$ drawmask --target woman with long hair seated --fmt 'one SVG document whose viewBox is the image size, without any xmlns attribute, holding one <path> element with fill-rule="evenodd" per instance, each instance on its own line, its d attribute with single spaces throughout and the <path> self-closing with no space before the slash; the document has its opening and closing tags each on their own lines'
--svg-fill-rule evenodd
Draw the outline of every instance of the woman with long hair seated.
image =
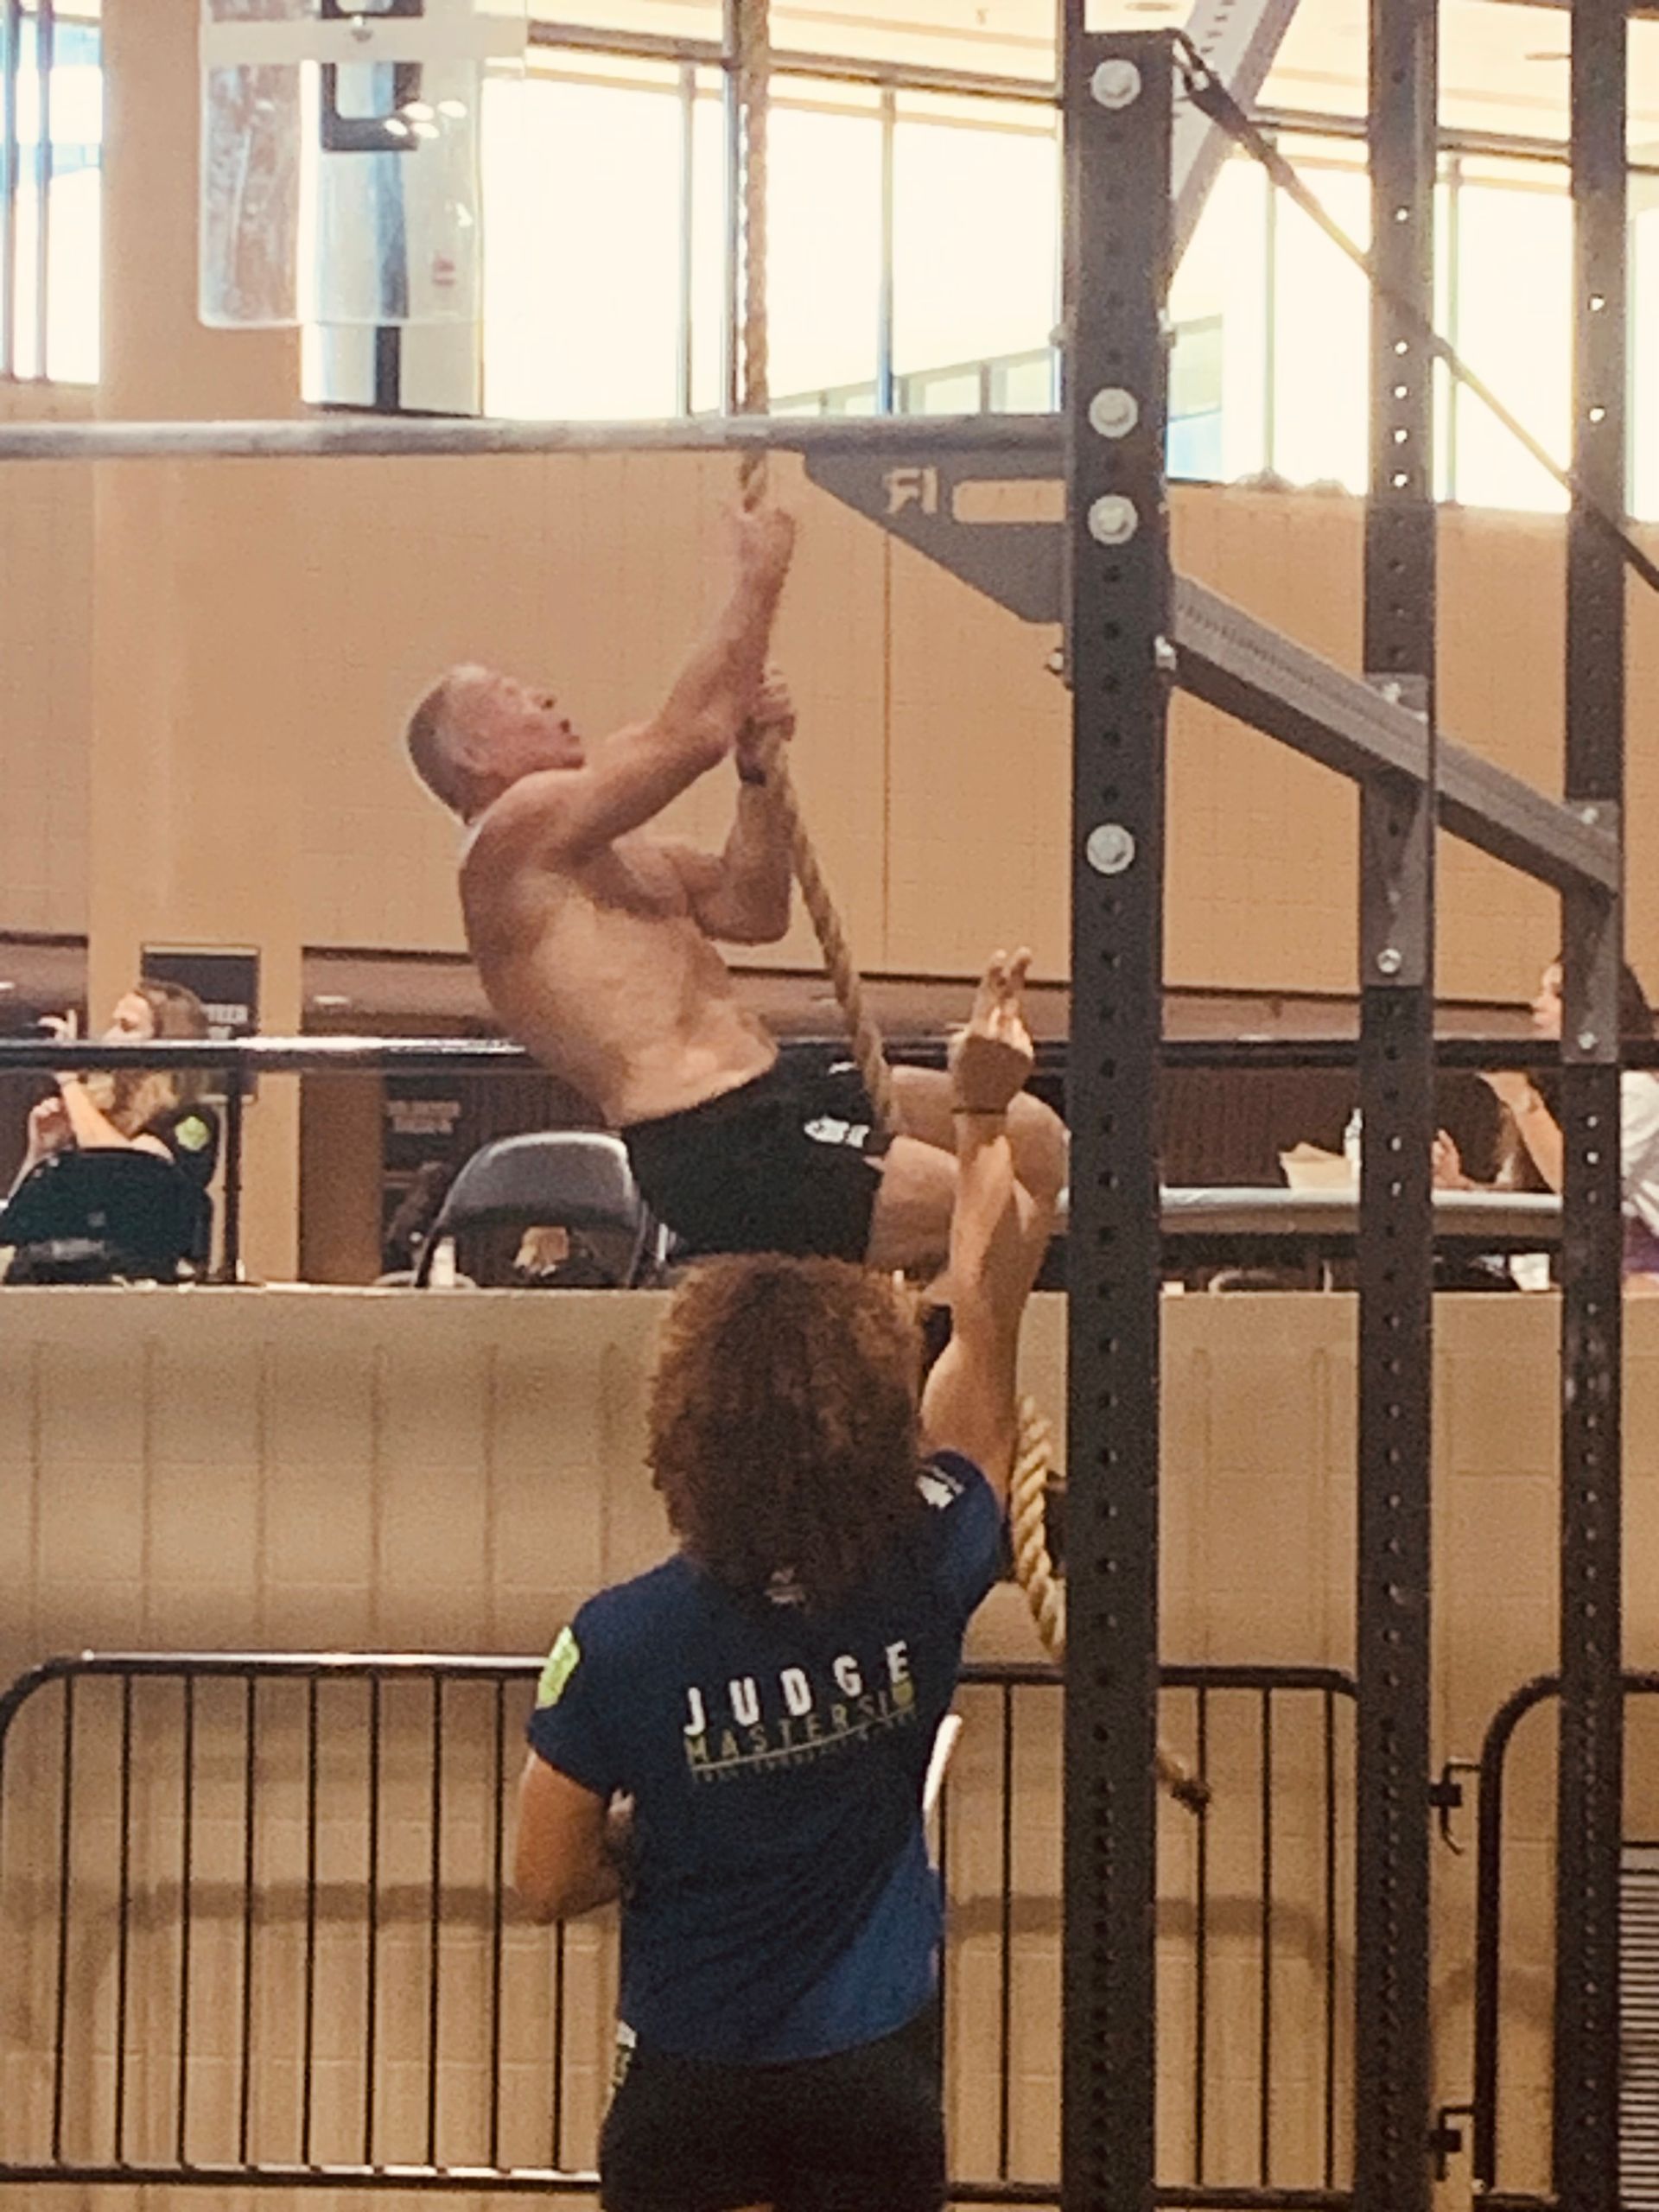
<svg viewBox="0 0 1659 2212">
<path fill-rule="evenodd" d="M 44 1160 L 61 1151 L 128 1148 L 151 1153 L 174 1161 L 199 1194 L 201 1220 L 192 1258 L 205 1264 L 210 1220 L 207 1196 L 216 1167 L 219 1144 L 219 1116 L 203 1097 L 207 1073 L 195 1069 L 133 1068 L 81 1075 L 67 1071 L 55 1077 L 55 1089 L 29 1114 L 26 1154 L 13 1190 Z M 144 980 L 118 1000 L 101 1041 L 110 1044 L 142 1044 L 155 1039 L 200 1039 L 210 1033 L 206 1011 L 197 995 L 181 985 Z M 73 1040 L 76 1024 L 67 1016 L 47 1018 L 45 1025 L 64 1041 Z"/>
<path fill-rule="evenodd" d="M 1052 1224 L 1015 1180 L 1006 1117 L 1033 1061 L 1020 1007 L 1026 956 L 990 963 L 969 1029 L 952 1049 L 959 1183 L 950 1249 L 953 1338 L 925 1382 L 913 1305 L 886 1278 L 841 1261 L 766 1256 L 718 1259 L 688 1279 L 669 1311 L 652 1392 L 649 1457 L 679 1549 L 656 1570 L 590 1599 L 554 1643 L 532 1714 L 517 1843 L 517 1886 L 540 1917 L 564 1917 L 620 1897 L 622 1943 L 617 2086 L 601 2143 L 601 2202 L 613 2212 L 735 2212 L 814 2204 L 844 2212 L 935 2212 L 944 2201 L 944 2164 L 934 2004 L 942 1902 L 924 1840 L 924 1776 L 957 1681 L 966 1623 L 998 1576 L 1016 1427 L 1015 1369 L 1020 1318 Z"/>
</svg>

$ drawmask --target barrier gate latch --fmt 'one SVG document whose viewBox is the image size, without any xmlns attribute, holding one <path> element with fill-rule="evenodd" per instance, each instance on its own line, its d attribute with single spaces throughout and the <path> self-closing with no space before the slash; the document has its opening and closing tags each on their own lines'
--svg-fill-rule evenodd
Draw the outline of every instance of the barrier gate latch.
<svg viewBox="0 0 1659 2212">
<path fill-rule="evenodd" d="M 1464 1847 L 1452 1829 L 1452 1813 L 1463 1808 L 1465 1793 L 1459 1775 L 1479 1773 L 1479 1762 L 1453 1756 L 1444 1763 L 1438 1779 L 1430 1783 L 1427 1792 L 1427 1802 L 1437 1815 L 1441 1840 L 1454 1854 L 1462 1855 Z"/>
</svg>

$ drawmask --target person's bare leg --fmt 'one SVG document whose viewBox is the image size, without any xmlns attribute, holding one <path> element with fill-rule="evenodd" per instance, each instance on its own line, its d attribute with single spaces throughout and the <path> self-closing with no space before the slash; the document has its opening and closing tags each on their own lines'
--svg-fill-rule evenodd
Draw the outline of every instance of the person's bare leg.
<svg viewBox="0 0 1659 2212">
<path fill-rule="evenodd" d="M 920 1273 L 942 1268 L 948 1251 L 950 1224 L 955 1201 L 957 1171 L 954 1155 L 911 1135 L 895 1136 L 886 1153 L 865 1255 L 868 1265 L 884 1272 Z"/>
<path fill-rule="evenodd" d="M 1016 1176 L 1033 1198 L 1053 1200 L 1065 1185 L 1068 1173 L 1068 1135 L 1064 1122 L 1046 1103 L 1028 1094 L 1021 1094 L 1013 1103 L 1008 1115 L 1008 1133 Z M 951 1083 L 944 1071 L 900 1066 L 893 1069 L 895 1102 L 900 1130 L 954 1156 L 955 1142 L 951 1122 Z"/>
</svg>

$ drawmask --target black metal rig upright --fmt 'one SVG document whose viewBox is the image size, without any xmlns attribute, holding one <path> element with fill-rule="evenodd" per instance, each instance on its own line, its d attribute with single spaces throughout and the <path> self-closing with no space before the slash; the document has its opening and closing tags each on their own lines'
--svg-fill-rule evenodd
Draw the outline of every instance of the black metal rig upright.
<svg viewBox="0 0 1659 2212">
<path fill-rule="evenodd" d="M 1560 1458 L 1560 1658 L 1562 1692 L 1558 1783 L 1553 2165 L 1555 2201 L 1576 2212 L 1613 2212 L 1618 2202 L 1618 1901 L 1623 1801 L 1621 1649 L 1621 1198 L 1619 972 L 1623 942 L 1622 896 L 1570 890 L 1565 898 L 1562 1114 L 1566 1180 Z M 1580 488 L 1568 522 L 1566 797 L 1592 820 L 1617 830 L 1624 797 L 1625 578 L 1619 550 L 1585 502 L 1621 518 L 1625 510 L 1627 22 L 1624 0 L 1574 0 L 1572 22 L 1571 155 L 1575 218 L 1573 465 Z"/>
<path fill-rule="evenodd" d="M 1158 1659 L 1159 1302 L 1160 1262 L 1157 1109 L 1161 1033 L 1163 860 L 1170 575 L 1165 480 L 1173 54 L 1170 34 L 1088 35 L 1081 0 L 1066 0 L 1064 67 L 1067 163 L 1067 594 L 1074 728 L 1072 1003 L 1067 1101 L 1073 1135 L 1069 1277 L 1069 1441 L 1063 2201 L 1067 2212 L 1152 2212 L 1154 2177 L 1154 1719 Z"/>
<path fill-rule="evenodd" d="M 1429 774 L 1419 784 L 1373 777 L 1361 786 L 1360 951 L 1362 1153 L 1359 1268 L 1357 1660 L 1359 1691 L 1356 2050 L 1364 2054 L 1365 2094 L 1356 2100 L 1355 2212 L 1427 2212 L 1430 1545 L 1433 1226 L 1429 1141 L 1433 1126 L 1436 512 L 1433 474 L 1433 362 L 1422 337 L 1433 315 L 1437 53 L 1435 0 L 1371 0 L 1369 133 L 1372 188 L 1371 457 L 1365 528 L 1363 664 L 1370 681 L 1425 720 Z"/>
</svg>

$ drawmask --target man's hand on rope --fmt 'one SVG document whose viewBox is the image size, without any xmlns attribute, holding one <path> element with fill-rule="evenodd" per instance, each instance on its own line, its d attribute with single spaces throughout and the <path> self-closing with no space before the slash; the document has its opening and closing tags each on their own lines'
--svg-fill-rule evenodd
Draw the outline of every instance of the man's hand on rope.
<svg viewBox="0 0 1659 2212">
<path fill-rule="evenodd" d="M 779 668 L 768 667 L 756 696 L 751 717 L 752 728 L 763 734 L 774 734 L 785 742 L 793 738 L 797 723 L 796 708 L 786 680 Z"/>
<path fill-rule="evenodd" d="M 736 742 L 735 758 L 740 774 L 758 781 L 772 764 L 778 748 L 790 741 L 795 734 L 797 718 L 793 700 L 786 681 L 779 670 L 774 667 L 766 670 L 749 717 Z"/>
<path fill-rule="evenodd" d="M 949 1052 L 955 1109 L 965 1114 L 1001 1114 L 1025 1086 L 1034 1064 L 1034 1048 L 1023 1016 L 1021 999 L 1032 954 L 1023 948 L 1011 957 L 1001 950 L 992 956 L 982 979 L 969 1023 L 952 1040 Z"/>
<path fill-rule="evenodd" d="M 795 518 L 764 497 L 753 505 L 736 507 L 729 512 L 728 526 L 739 577 L 771 594 L 780 590 L 791 561 L 796 535 Z"/>
</svg>

